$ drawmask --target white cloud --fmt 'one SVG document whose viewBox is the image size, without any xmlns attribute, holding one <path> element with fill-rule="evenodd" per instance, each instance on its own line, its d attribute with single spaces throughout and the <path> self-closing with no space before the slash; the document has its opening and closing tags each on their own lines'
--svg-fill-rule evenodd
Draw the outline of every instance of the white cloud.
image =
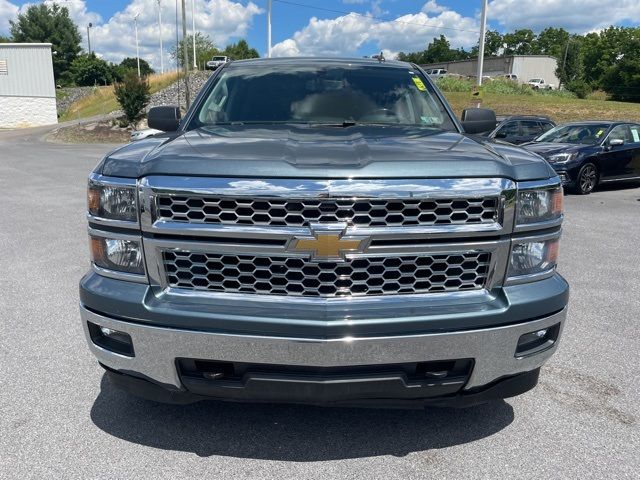
<svg viewBox="0 0 640 480">
<path fill-rule="evenodd" d="M 157 0 L 132 0 L 123 10 L 116 12 L 105 22 L 98 14 L 87 9 L 86 0 L 45 0 L 46 3 L 57 3 L 68 8 L 72 19 L 76 22 L 83 37 L 83 47 L 87 49 L 86 38 L 86 27 L 89 22 L 94 23 L 91 32 L 91 45 L 96 54 L 110 61 L 119 62 L 125 57 L 135 57 L 136 51 L 134 23 L 133 17 L 138 13 L 138 30 L 140 57 L 148 61 L 157 70 L 160 65 L 159 42 L 158 9 Z M 196 30 L 210 36 L 217 46 L 223 46 L 236 38 L 246 36 L 255 16 L 260 14 L 264 11 L 251 1 L 215 0 L 195 0 L 196 17 L 195 22 Z M 175 21 L 176 16 L 175 3 L 170 0 L 161 0 L 163 26 L 162 31 L 165 68 L 170 68 L 172 62 L 168 52 L 174 47 L 176 38 Z M 0 32 L 8 30 L 8 19 L 15 18 L 18 12 L 18 7 L 7 0 L 0 0 Z M 191 2 L 187 2 L 187 15 L 188 33 L 191 33 Z M 182 34 L 181 25 L 178 33 Z M 3 26 L 3 20 L 7 26 Z"/>
<path fill-rule="evenodd" d="M 636 0 L 493 0 L 489 3 L 488 14 L 490 20 L 496 20 L 505 30 L 512 30 L 518 28 L 529 28 L 537 32 L 549 26 L 563 27 L 573 32 L 582 33 L 599 29 L 626 21 L 640 22 L 640 1 Z"/>
<path fill-rule="evenodd" d="M 305 27 L 297 32 L 289 39 L 274 45 L 272 52 L 274 56 L 354 55 L 364 45 L 372 45 L 372 53 L 383 51 L 385 55 L 392 56 L 400 51 L 414 51 L 426 48 L 433 38 L 445 33 L 453 47 L 470 46 L 477 42 L 479 26 L 476 18 L 465 17 L 454 11 L 440 7 L 434 0 L 425 4 L 420 12 L 401 16 L 393 20 L 381 21 L 370 17 L 352 13 L 335 18 L 321 20 L 313 16 Z"/>
<path fill-rule="evenodd" d="M 7 0 L 0 0 L 0 34 L 5 34 L 5 35 L 9 32 L 10 28 L 9 20 L 14 20 L 18 14 L 19 8 L 18 6 L 11 3 Z"/>
</svg>

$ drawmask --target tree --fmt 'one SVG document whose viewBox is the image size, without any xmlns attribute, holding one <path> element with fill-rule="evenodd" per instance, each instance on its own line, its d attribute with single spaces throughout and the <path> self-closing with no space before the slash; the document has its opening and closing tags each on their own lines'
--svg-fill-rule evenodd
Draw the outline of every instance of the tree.
<svg viewBox="0 0 640 480">
<path fill-rule="evenodd" d="M 135 70 L 137 74 L 138 62 L 137 58 L 127 57 L 120 62 L 119 66 L 127 70 Z M 140 66 L 140 71 L 142 76 L 147 76 L 154 73 L 154 71 L 146 60 L 140 58 L 139 62 Z"/>
<path fill-rule="evenodd" d="M 70 79 L 77 85 L 82 86 L 105 85 L 111 83 L 113 79 L 110 65 L 105 61 L 97 57 L 95 53 L 79 55 L 72 63 L 69 70 Z"/>
<path fill-rule="evenodd" d="M 452 49 L 448 40 L 443 34 L 438 38 L 434 38 L 425 51 L 408 53 L 400 52 L 397 56 L 398 60 L 419 64 L 426 64 L 451 61 L 466 59 L 470 57 L 470 53 L 462 49 Z"/>
<path fill-rule="evenodd" d="M 534 49 L 536 54 L 549 55 L 559 59 L 563 57 L 566 45 L 569 41 L 570 37 L 569 33 L 565 29 L 549 27 L 539 33 L 535 42 L 535 47 Z"/>
<path fill-rule="evenodd" d="M 52 43 L 52 51 L 57 52 L 53 56 L 53 68 L 56 81 L 60 83 L 66 83 L 70 81 L 68 72 L 71 65 L 81 51 L 81 37 L 76 24 L 70 19 L 68 9 L 57 4 L 42 3 L 29 6 L 24 13 L 19 14 L 16 21 L 10 20 L 12 38 L 17 42 Z"/>
<path fill-rule="evenodd" d="M 0 43 L 8 43 L 12 42 L 12 39 L 9 37 L 5 37 L 7 36 L 0 35 Z"/>
<path fill-rule="evenodd" d="M 199 68 L 204 68 L 204 64 L 214 56 L 220 54 L 219 50 L 215 47 L 213 42 L 209 36 L 201 33 L 202 32 L 196 32 L 195 38 L 196 44 L 196 62 Z M 191 58 L 193 50 L 193 36 L 188 34 L 185 39 L 180 40 L 176 48 L 175 44 L 170 53 L 173 58 L 178 60 L 179 68 L 183 68 L 183 50 L 184 41 L 186 40 L 188 48 L 187 48 L 189 57 L 188 68 L 192 68 L 193 64 L 193 58 Z"/>
<path fill-rule="evenodd" d="M 584 70 L 584 61 L 582 47 L 582 37 L 575 35 L 568 39 L 561 55 L 558 59 L 558 65 L 556 70 L 556 74 L 561 84 L 566 85 L 572 83 L 579 86 L 578 88 L 583 89 L 583 86 L 579 83 L 585 79 Z"/>
<path fill-rule="evenodd" d="M 223 55 L 227 56 L 235 60 L 248 59 L 255 58 L 259 58 L 260 56 L 258 52 L 255 48 L 251 48 L 245 40 L 241 39 L 236 43 L 228 45 L 223 52 Z"/>
<path fill-rule="evenodd" d="M 613 99 L 623 101 L 640 102 L 640 34 L 637 38 L 632 38 L 627 46 L 628 50 L 606 73 L 603 78 L 603 86 L 606 91 L 611 94 Z"/>
<path fill-rule="evenodd" d="M 114 84 L 114 90 L 116 98 L 130 124 L 138 119 L 142 111 L 150 101 L 150 89 L 147 77 L 138 77 L 137 72 L 132 71 L 128 71 L 125 75 L 123 82 Z"/>
<path fill-rule="evenodd" d="M 504 51 L 505 55 L 529 55 L 535 53 L 535 47 L 536 37 L 533 31 L 529 29 L 520 29 L 515 31 L 512 33 L 508 33 L 503 36 L 503 40 L 506 46 Z"/>
<path fill-rule="evenodd" d="M 487 57 L 498 56 L 501 52 L 503 48 L 503 43 L 504 43 L 502 35 L 498 31 L 494 30 L 490 30 L 486 32 L 485 39 L 485 45 L 484 56 Z M 470 55 L 472 57 L 477 57 L 479 52 L 478 44 L 471 48 Z"/>
</svg>

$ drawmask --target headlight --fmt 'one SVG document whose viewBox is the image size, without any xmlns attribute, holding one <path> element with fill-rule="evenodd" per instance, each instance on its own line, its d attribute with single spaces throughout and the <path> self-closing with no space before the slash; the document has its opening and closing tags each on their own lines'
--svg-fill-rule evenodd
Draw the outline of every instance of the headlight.
<svg viewBox="0 0 640 480">
<path fill-rule="evenodd" d="M 553 272 L 556 268 L 559 250 L 559 238 L 550 238 L 552 239 L 519 241 L 514 239 L 512 247 L 509 265 L 508 276 L 509 278 L 548 273 Z"/>
<path fill-rule="evenodd" d="M 90 240 L 91 258 L 96 266 L 109 270 L 133 274 L 144 275 L 145 273 L 141 244 L 140 241 L 117 238 L 110 238 L 91 235 Z"/>
<path fill-rule="evenodd" d="M 87 199 L 89 213 L 93 216 L 111 220 L 115 220 L 137 222 L 136 191 L 136 187 L 134 186 L 105 183 L 90 179 L 88 184 Z"/>
<path fill-rule="evenodd" d="M 561 218 L 563 209 L 563 192 L 562 187 L 552 187 L 554 188 L 520 190 L 518 194 L 516 220 L 516 225 L 525 225 L 554 220 Z"/>
<path fill-rule="evenodd" d="M 558 154 L 550 155 L 547 159 L 549 163 L 565 163 L 573 159 L 575 155 L 575 153 L 560 153 Z"/>
</svg>

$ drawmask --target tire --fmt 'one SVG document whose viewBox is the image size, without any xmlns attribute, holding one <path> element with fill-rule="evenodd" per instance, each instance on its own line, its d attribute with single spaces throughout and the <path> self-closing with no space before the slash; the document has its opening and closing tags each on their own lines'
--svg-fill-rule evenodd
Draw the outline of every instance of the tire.
<svg viewBox="0 0 640 480">
<path fill-rule="evenodd" d="M 588 162 L 581 167 L 576 178 L 576 184 L 574 188 L 575 192 L 582 195 L 590 194 L 598 184 L 599 178 L 599 173 L 597 168 L 592 162 Z"/>
</svg>

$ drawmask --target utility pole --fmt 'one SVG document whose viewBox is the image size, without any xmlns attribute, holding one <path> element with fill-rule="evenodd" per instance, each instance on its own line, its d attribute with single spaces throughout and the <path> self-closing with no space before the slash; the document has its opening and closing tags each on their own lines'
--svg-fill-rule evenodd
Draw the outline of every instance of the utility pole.
<svg viewBox="0 0 640 480">
<path fill-rule="evenodd" d="M 486 29 L 487 7 L 488 0 L 482 0 L 481 28 L 480 33 L 479 45 L 478 60 L 477 81 L 477 85 L 479 88 L 482 84 L 483 67 L 484 59 L 484 52 Z"/>
<path fill-rule="evenodd" d="M 271 28 L 272 6 L 272 0 L 268 0 L 267 24 L 267 32 L 268 54 L 268 58 L 271 58 L 272 50 L 272 32 Z"/>
<path fill-rule="evenodd" d="M 137 66 L 138 76 L 140 79 L 141 75 L 140 64 L 139 52 L 138 31 L 137 21 L 139 16 L 140 12 L 139 12 L 135 14 L 134 19 L 135 34 L 136 44 L 136 50 Z"/>
<path fill-rule="evenodd" d="M 162 19 L 161 12 L 162 8 L 161 4 L 161 0 L 157 0 L 158 6 L 158 11 L 159 33 L 160 54 L 161 72 L 162 73 L 164 73 L 164 68 L 163 49 L 162 26 Z"/>
<path fill-rule="evenodd" d="M 193 52 L 193 64 L 194 70 L 197 70 L 196 49 L 196 41 L 195 20 L 195 0 L 192 0 L 191 4 L 192 8 L 192 30 Z"/>
<path fill-rule="evenodd" d="M 90 22 L 87 26 L 87 33 L 88 47 L 88 51 L 89 55 L 91 54 L 91 50 L 90 35 L 90 28 L 92 27 L 92 23 Z"/>
<path fill-rule="evenodd" d="M 185 0 L 181 0 L 182 16 L 183 47 L 183 65 L 184 71 L 185 93 L 185 101 L 186 107 L 188 110 L 190 103 L 190 98 L 188 80 L 188 65 L 189 61 L 188 54 L 187 35 L 186 18 Z"/>
</svg>

